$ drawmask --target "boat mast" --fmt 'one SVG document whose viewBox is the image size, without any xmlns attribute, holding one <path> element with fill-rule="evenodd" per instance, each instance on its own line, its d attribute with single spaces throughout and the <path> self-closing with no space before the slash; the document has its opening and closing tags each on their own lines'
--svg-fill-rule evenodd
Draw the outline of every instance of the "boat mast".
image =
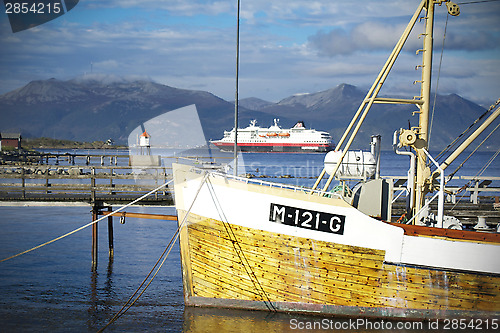
<svg viewBox="0 0 500 333">
<path fill-rule="evenodd" d="M 237 0 L 237 26 L 236 49 L 236 79 L 235 102 L 234 128 L 234 168 L 233 172 L 236 177 L 237 175 L 238 171 L 238 154 L 237 147 L 238 125 L 238 116 L 239 98 L 238 94 L 239 88 L 239 38 L 240 32 L 239 34 L 240 24 L 240 0 Z"/>
<path fill-rule="evenodd" d="M 419 99 L 413 99 L 377 98 L 378 94 L 381 89 L 401 51 L 413 28 L 420 14 L 424 7 L 430 0 L 422 0 L 406 28 L 377 77 L 352 119 L 350 123 L 338 143 L 335 150 L 343 152 L 330 176 L 326 182 L 323 191 L 327 191 L 332 181 L 351 145 L 373 104 L 376 103 L 399 104 L 411 104 L 418 105 L 423 102 Z M 326 172 L 326 169 L 324 168 L 317 180 L 312 189 L 316 189 Z"/>
<path fill-rule="evenodd" d="M 425 204 L 425 195 L 432 191 L 431 173 L 427 157 L 429 125 L 430 94 L 431 84 L 433 42 L 434 10 L 436 5 L 446 4 L 449 14 L 453 16 L 459 15 L 459 9 L 457 5 L 448 0 L 422 0 L 384 66 L 354 116 L 337 145 L 336 151 L 343 152 L 322 191 L 327 191 L 334 176 L 339 168 L 342 161 L 359 130 L 373 103 L 392 104 L 412 104 L 419 108 L 413 114 L 419 114 L 419 122 L 418 126 L 400 132 L 399 140 L 401 145 L 413 148 L 416 153 L 416 176 L 408 181 L 415 193 L 415 200 L 414 207 L 410 207 L 412 216 L 418 213 Z M 423 35 L 423 48 L 416 53 L 422 53 L 422 65 L 417 67 L 421 67 L 422 73 L 421 80 L 417 81 L 421 84 L 420 96 L 416 96 L 412 99 L 386 98 L 377 96 L 380 90 L 394 64 L 418 18 L 425 10 L 425 31 Z M 316 189 L 325 174 L 325 168 L 318 178 L 312 189 Z M 420 218 L 416 217 L 415 223 L 420 223 Z"/>
<path fill-rule="evenodd" d="M 422 50 L 418 50 L 416 53 L 423 52 L 421 91 L 420 99 L 422 103 L 419 107 L 419 124 L 415 131 L 418 137 L 414 145 L 417 157 L 416 170 L 416 178 L 415 183 L 416 195 L 415 205 L 413 213 L 419 212 L 421 208 L 425 205 L 425 196 L 431 190 L 428 182 L 430 171 L 425 150 L 428 150 L 429 116 L 432 64 L 433 40 L 434 10 L 435 0 L 428 0 L 424 8 L 426 11 L 424 41 Z M 417 216 L 416 223 L 419 224 L 420 220 Z"/>
</svg>

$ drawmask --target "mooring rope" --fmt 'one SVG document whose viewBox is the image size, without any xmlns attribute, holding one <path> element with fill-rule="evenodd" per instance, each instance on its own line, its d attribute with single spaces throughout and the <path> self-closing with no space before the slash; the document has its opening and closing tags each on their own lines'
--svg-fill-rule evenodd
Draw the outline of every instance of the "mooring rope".
<svg viewBox="0 0 500 333">
<path fill-rule="evenodd" d="M 225 214 L 215 193 L 215 189 L 209 179 L 207 181 L 208 188 L 215 206 L 235 251 L 243 266 L 245 271 L 249 277 L 259 294 L 269 311 L 273 312 L 277 312 L 277 309 L 275 307 L 252 269 L 250 264 L 240 244 L 237 239 L 231 226 Z"/>
<path fill-rule="evenodd" d="M 173 179 L 161 185 L 140 197 L 127 204 L 108 214 L 74 230 L 67 233 L 63 235 L 46 242 L 34 247 L 6 258 L 0 260 L 0 263 L 17 257 L 28 253 L 38 249 L 55 242 L 69 236 L 90 226 L 110 216 L 114 215 L 124 209 L 142 200 L 152 194 L 169 185 L 173 180 Z"/>
<path fill-rule="evenodd" d="M 170 241 L 152 268 L 139 286 L 136 290 L 122 307 L 107 324 L 97 332 L 103 332 L 106 328 L 117 320 L 130 309 L 146 290 L 149 286 L 163 265 L 175 243 L 177 239 L 179 232 L 179 227 L 178 227 Z M 166 253 L 165 257 L 156 271 L 149 282 L 145 287 L 141 293 L 132 301 L 132 300 L 146 282 L 152 273 L 158 265 L 158 264 L 165 254 Z"/>
<path fill-rule="evenodd" d="M 102 332 L 109 326 L 117 320 L 131 308 L 143 294 L 145 292 L 156 276 L 168 257 L 172 249 L 180 234 L 180 231 L 184 225 L 197 198 L 201 190 L 203 185 L 206 181 L 208 177 L 208 172 L 202 180 L 193 200 L 182 221 L 178 226 L 168 244 L 156 262 L 142 282 L 133 294 L 129 298 L 119 311 L 113 316 L 107 324 L 98 331 L 98 333 Z M 144 288 L 134 300 L 134 298 L 156 268 L 156 271 L 151 278 Z M 161 263 L 157 269 L 158 264 L 161 260 Z"/>
</svg>

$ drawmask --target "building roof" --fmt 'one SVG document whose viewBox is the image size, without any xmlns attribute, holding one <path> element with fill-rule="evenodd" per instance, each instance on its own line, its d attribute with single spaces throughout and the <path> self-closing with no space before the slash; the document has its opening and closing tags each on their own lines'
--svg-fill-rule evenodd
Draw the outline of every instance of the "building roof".
<svg viewBox="0 0 500 333">
<path fill-rule="evenodd" d="M 144 137 L 149 138 L 151 137 L 145 130 L 144 133 L 141 134 L 140 137 Z"/>
<path fill-rule="evenodd" d="M 21 139 L 21 133 L 4 132 L 0 132 L 0 139 Z"/>
</svg>

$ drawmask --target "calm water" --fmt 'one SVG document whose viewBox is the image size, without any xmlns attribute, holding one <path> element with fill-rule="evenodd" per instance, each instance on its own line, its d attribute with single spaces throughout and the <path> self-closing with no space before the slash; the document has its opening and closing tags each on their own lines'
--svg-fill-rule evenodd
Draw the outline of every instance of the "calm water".
<svg viewBox="0 0 500 333">
<path fill-rule="evenodd" d="M 113 260 L 109 260 L 107 248 L 107 223 L 99 224 L 99 261 L 97 273 L 91 273 L 91 228 L 85 229 L 64 239 L 30 253 L 0 264 L 0 332 L 37 332 L 41 331 L 62 332 L 94 332 L 102 328 L 130 297 L 145 277 L 169 242 L 176 228 L 175 222 L 129 218 L 121 225 L 115 217 L 115 254 Z M 136 332 L 140 331 L 157 332 L 296 332 L 301 325 L 317 322 L 322 318 L 261 312 L 184 308 L 183 301 L 179 250 L 177 244 L 163 267 L 147 291 L 131 309 L 116 322 L 105 330 L 111 332 Z M 4 258 L 59 236 L 91 221 L 90 207 L 0 207 L 0 258 Z M 323 154 L 245 154 L 243 159 L 247 172 L 272 176 L 286 174 L 304 178 L 271 179 L 299 185 L 311 185 L 322 167 Z M 392 154 L 387 152 L 382 157 L 383 175 L 405 175 L 408 162 L 407 158 L 396 159 Z M 482 153 L 471 162 L 462 174 L 475 175 L 477 167 L 481 168 L 493 153 Z M 135 207 L 127 211 L 163 214 L 176 214 L 173 207 Z M 500 176 L 500 162 L 496 161 L 484 175 Z"/>
</svg>

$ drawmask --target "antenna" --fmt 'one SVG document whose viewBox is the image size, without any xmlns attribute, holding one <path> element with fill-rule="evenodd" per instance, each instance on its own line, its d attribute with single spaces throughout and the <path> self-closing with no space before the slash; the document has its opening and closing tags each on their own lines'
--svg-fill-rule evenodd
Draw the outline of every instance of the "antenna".
<svg viewBox="0 0 500 333">
<path fill-rule="evenodd" d="M 234 119 L 235 123 L 234 128 L 235 128 L 234 147 L 234 175 L 237 176 L 238 164 L 237 140 L 238 132 L 238 108 L 239 100 L 238 96 L 239 84 L 239 40 L 240 18 L 240 0 L 237 0 L 237 27 L 236 50 L 236 80 L 235 103 L 235 115 Z"/>
</svg>

